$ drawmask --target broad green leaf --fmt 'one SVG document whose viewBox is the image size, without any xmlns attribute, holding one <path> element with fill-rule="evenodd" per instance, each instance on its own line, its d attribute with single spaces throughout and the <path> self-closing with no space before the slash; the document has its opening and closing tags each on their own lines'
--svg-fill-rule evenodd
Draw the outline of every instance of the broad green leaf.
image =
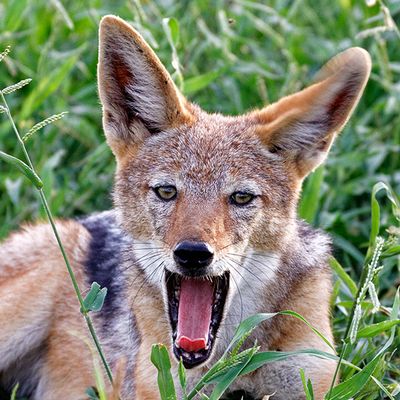
<svg viewBox="0 0 400 400">
<path fill-rule="evenodd" d="M 93 282 L 91 285 L 91 289 L 90 290 L 86 296 L 83 303 L 84 303 L 85 308 L 88 309 L 95 299 L 97 295 L 100 291 L 101 287 L 97 282 Z"/>
<path fill-rule="evenodd" d="M 364 254 L 355 246 L 352 243 L 342 236 L 336 234 L 332 234 L 334 243 L 334 246 L 341 249 L 346 253 L 354 258 L 358 263 L 363 264 L 364 262 Z"/>
<path fill-rule="evenodd" d="M 342 306 L 350 309 L 351 308 L 353 307 L 354 303 L 354 301 L 350 300 L 346 300 L 336 303 L 337 306 Z M 373 304 L 369 301 L 365 300 L 363 301 L 361 301 L 360 304 L 363 310 L 365 310 L 369 311 L 373 308 Z"/>
<path fill-rule="evenodd" d="M 177 400 L 174 384 L 173 378 L 171 372 L 171 364 L 167 348 L 161 344 L 156 344 L 152 346 L 151 357 L 151 361 L 158 371 L 158 375 L 157 379 L 161 400 Z"/>
<path fill-rule="evenodd" d="M 329 263 L 332 269 L 345 284 L 348 287 L 354 298 L 357 294 L 358 289 L 356 284 L 353 280 L 346 272 L 344 269 L 337 260 L 333 257 L 329 258 Z"/>
<path fill-rule="evenodd" d="M 1 151 L 0 152 L 0 159 L 16 167 L 34 184 L 37 189 L 41 189 L 43 187 L 43 183 L 38 175 L 25 163 L 21 160 L 8 154 Z"/>
</svg>

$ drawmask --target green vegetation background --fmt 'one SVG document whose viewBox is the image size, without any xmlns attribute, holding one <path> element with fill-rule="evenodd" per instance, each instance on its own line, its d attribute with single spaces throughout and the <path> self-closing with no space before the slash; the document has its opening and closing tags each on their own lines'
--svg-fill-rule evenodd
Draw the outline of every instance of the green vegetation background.
<svg viewBox="0 0 400 400">
<path fill-rule="evenodd" d="M 325 229 L 332 235 L 336 256 L 348 273 L 358 282 L 370 231 L 370 195 L 373 185 L 379 181 L 389 183 L 398 194 L 400 187 L 400 34 L 395 24 L 400 15 L 400 1 L 393 0 L 386 3 L 387 8 L 381 2 L 354 0 L 272 0 L 263 2 L 245 1 L 176 1 L 168 0 L 144 1 L 0 0 L 0 52 L 9 44 L 13 51 L 0 65 L 0 88 L 26 78 L 33 78 L 33 82 L 21 91 L 8 96 L 9 105 L 22 134 L 43 118 L 65 111 L 70 113 L 60 121 L 38 132 L 28 141 L 27 146 L 42 179 L 54 214 L 60 217 L 74 217 L 111 207 L 111 194 L 115 164 L 111 153 L 105 143 L 101 127 L 101 112 L 96 85 L 97 39 L 98 22 L 102 16 L 110 13 L 118 15 L 132 23 L 152 46 L 189 99 L 209 111 L 236 114 L 271 103 L 311 82 L 313 74 L 330 57 L 351 46 L 362 46 L 370 52 L 373 64 L 372 74 L 364 95 L 353 117 L 335 144 L 327 164 L 307 180 L 299 213 L 314 225 Z M 0 239 L 26 221 L 32 221 L 44 215 L 34 188 L 13 168 L 0 162 Z M 379 281 L 380 301 L 391 305 L 399 280 L 400 258 L 387 260 Z M 22 155 L 6 118 L 0 115 L 0 149 L 16 156 Z M 395 224 L 388 201 L 382 199 L 381 221 L 383 229 Z M 336 313 L 335 330 L 337 337 L 344 333 L 345 314 Z M 174 46 L 169 41 L 162 18 L 176 18 L 171 24 Z"/>
</svg>

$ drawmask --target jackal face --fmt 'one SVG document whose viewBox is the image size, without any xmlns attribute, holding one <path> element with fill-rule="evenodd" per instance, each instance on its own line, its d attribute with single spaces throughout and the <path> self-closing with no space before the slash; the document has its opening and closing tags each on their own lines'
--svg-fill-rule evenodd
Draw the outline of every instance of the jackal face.
<svg viewBox="0 0 400 400">
<path fill-rule="evenodd" d="M 247 271 L 263 282 L 272 278 L 281 253 L 296 241 L 296 206 L 302 179 L 323 161 L 336 135 L 346 122 L 358 101 L 370 71 L 369 55 L 363 49 L 353 48 L 338 55 L 322 69 L 313 85 L 266 108 L 238 117 L 207 114 L 184 98 L 157 57 L 139 34 L 123 21 L 115 17 L 104 17 L 100 29 L 99 90 L 103 108 L 103 121 L 107 140 L 117 159 L 115 202 L 125 230 L 135 238 L 135 251 L 148 283 L 159 287 L 163 294 L 170 322 L 174 353 L 178 359 L 182 357 L 186 367 L 193 367 L 204 362 L 210 357 L 225 309 Z M 255 254 L 262 254 L 262 262 L 256 259 Z"/>
</svg>

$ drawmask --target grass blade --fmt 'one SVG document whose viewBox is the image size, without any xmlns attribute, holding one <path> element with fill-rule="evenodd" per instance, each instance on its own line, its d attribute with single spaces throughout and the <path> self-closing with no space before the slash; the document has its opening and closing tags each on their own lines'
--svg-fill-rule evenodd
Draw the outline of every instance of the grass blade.
<svg viewBox="0 0 400 400">
<path fill-rule="evenodd" d="M 21 160 L 8 154 L 1 151 L 0 152 L 0 159 L 16 167 L 34 184 L 37 189 L 41 189 L 43 187 L 43 183 L 38 175 L 25 163 Z"/>
<path fill-rule="evenodd" d="M 354 298 L 357 294 L 358 289 L 356 284 L 353 280 L 346 272 L 344 269 L 337 260 L 333 257 L 329 258 L 329 263 L 332 269 L 345 284 L 348 288 L 353 296 Z"/>
<path fill-rule="evenodd" d="M 70 57 L 57 69 L 40 81 L 36 89 L 30 93 L 23 105 L 20 118 L 25 119 L 37 109 L 37 107 L 61 85 L 65 78 L 74 67 L 78 58 L 78 54 L 74 54 L 74 55 Z"/>
<path fill-rule="evenodd" d="M 354 375 L 346 381 L 341 383 L 332 389 L 329 398 L 331 400 L 348 400 L 351 398 L 361 390 L 371 377 L 380 360 L 380 357 L 375 357 L 370 363 L 359 372 Z"/>
<path fill-rule="evenodd" d="M 248 332 L 252 330 L 262 322 L 274 317 L 280 313 L 260 313 L 249 317 L 240 323 L 236 330 L 234 335 L 229 345 L 224 354 L 227 354 L 230 349 L 236 345 L 238 341 L 240 341 L 243 336 L 248 334 Z"/>
<path fill-rule="evenodd" d="M 152 346 L 151 357 L 151 361 L 158 371 L 158 375 L 157 379 L 161 400 L 177 400 L 174 384 L 173 378 L 171 372 L 171 364 L 167 348 L 161 344 L 156 344 Z"/>
<path fill-rule="evenodd" d="M 226 68 L 222 68 L 215 71 L 213 71 L 186 79 L 184 83 L 184 90 L 185 94 L 192 94 L 198 91 L 207 87 L 220 76 L 225 72 Z"/>
<path fill-rule="evenodd" d="M 246 366 L 250 361 L 254 355 L 258 351 L 258 347 L 254 347 L 246 356 L 244 360 L 239 364 L 232 367 L 220 378 L 209 398 L 211 400 L 218 400 L 229 387 L 233 382 L 241 373 L 241 372 Z"/>
<path fill-rule="evenodd" d="M 400 319 L 394 319 L 396 320 L 391 320 L 383 321 L 379 323 L 373 324 L 361 329 L 357 332 L 357 339 L 363 338 L 367 338 L 376 336 L 394 327 L 399 324 L 400 324 Z"/>
<path fill-rule="evenodd" d="M 280 315 L 287 315 L 292 316 L 302 321 L 319 337 L 336 353 L 335 347 L 331 344 L 329 340 L 318 330 L 314 327 L 303 317 L 299 314 L 293 311 L 289 310 L 279 312 Z"/>
<path fill-rule="evenodd" d="M 247 374 L 252 372 L 261 367 L 265 364 L 273 362 L 282 361 L 290 357 L 294 357 L 300 355 L 308 355 L 324 359 L 337 361 L 338 357 L 332 354 L 318 350 L 312 349 L 305 349 L 301 350 L 286 352 L 270 351 L 260 352 L 254 355 L 251 360 L 241 372 L 241 375 Z"/>
<path fill-rule="evenodd" d="M 378 201 L 376 198 L 377 194 L 382 190 L 386 190 L 386 195 L 392 204 L 393 213 L 397 220 L 400 220 L 400 202 L 393 190 L 393 189 L 383 182 L 379 182 L 374 185 L 371 196 L 371 226 L 369 243 L 369 247 L 367 257 L 368 259 L 372 254 L 373 248 L 380 229 L 380 206 Z"/>
<path fill-rule="evenodd" d="M 17 400 L 17 392 L 19 388 L 19 383 L 17 383 L 13 388 L 11 393 L 11 397 L 10 400 Z"/>
<path fill-rule="evenodd" d="M 184 395 L 184 399 L 186 399 L 186 395 L 187 389 L 186 384 L 187 386 L 187 378 L 185 369 L 183 364 L 182 357 L 179 362 L 178 369 L 178 375 L 180 384 Z"/>
<path fill-rule="evenodd" d="M 306 396 L 306 400 L 314 400 L 314 395 L 312 385 L 310 379 L 306 380 L 305 374 L 303 369 L 300 369 L 301 380 L 302 380 L 304 391 Z"/>
<path fill-rule="evenodd" d="M 324 167 L 322 166 L 315 170 L 308 178 L 306 183 L 305 183 L 299 207 L 299 214 L 301 218 L 312 224 L 314 222 L 318 209 L 319 199 L 321 191 L 321 187 L 323 182 L 324 176 Z"/>
</svg>

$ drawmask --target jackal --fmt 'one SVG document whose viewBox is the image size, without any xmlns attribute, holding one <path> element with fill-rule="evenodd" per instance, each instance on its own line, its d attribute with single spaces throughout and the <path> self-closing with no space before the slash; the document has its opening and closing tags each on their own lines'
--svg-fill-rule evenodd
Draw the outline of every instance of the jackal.
<svg viewBox="0 0 400 400">
<path fill-rule="evenodd" d="M 197 380 L 212 362 L 223 353 L 238 322 L 255 313 L 290 309 L 298 312 L 332 341 L 329 313 L 331 277 L 327 262 L 330 252 L 330 239 L 296 217 L 296 209 L 302 182 L 307 175 L 323 162 L 336 136 L 345 124 L 359 100 L 370 72 L 370 57 L 364 49 L 349 48 L 324 65 L 311 86 L 262 109 L 236 117 L 206 113 L 182 95 L 153 51 L 137 31 L 118 17 L 105 16 L 100 25 L 98 80 L 105 136 L 116 158 L 117 166 L 114 194 L 114 209 L 77 220 L 58 220 L 57 225 L 81 288 L 87 288 L 93 280 L 109 289 L 103 310 L 93 318 L 112 368 L 122 359 L 126 365 L 121 396 L 125 399 L 157 399 L 156 371 L 149 361 L 152 343 L 167 344 L 172 358 L 182 360 L 188 371 L 189 384 Z M 86 388 L 95 384 L 90 350 L 82 339 L 87 333 L 61 256 L 48 224 L 26 226 L 3 242 L 0 248 L 0 375 L 2 386 L 9 388 L 19 381 L 20 394 L 41 400 L 84 399 Z M 273 363 L 237 380 L 230 390 L 241 391 L 256 399 L 273 393 L 276 400 L 305 399 L 298 369 L 303 368 L 313 384 L 317 399 L 322 399 L 332 380 L 336 362 L 304 355 Z M 309 328 L 294 318 L 281 316 L 270 320 L 257 328 L 249 339 L 250 344 L 256 339 L 262 350 L 287 351 L 312 348 L 332 352 Z"/>
</svg>

